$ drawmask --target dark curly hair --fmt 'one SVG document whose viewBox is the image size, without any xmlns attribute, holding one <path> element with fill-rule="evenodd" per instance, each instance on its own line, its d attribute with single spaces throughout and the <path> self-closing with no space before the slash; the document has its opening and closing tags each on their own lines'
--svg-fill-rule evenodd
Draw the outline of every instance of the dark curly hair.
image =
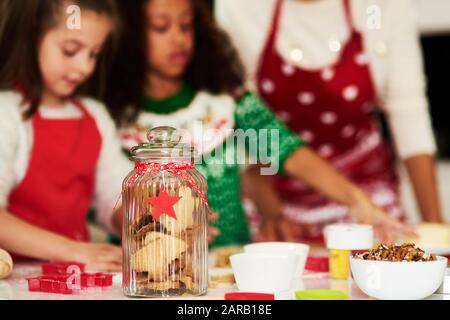
<svg viewBox="0 0 450 320">
<path fill-rule="evenodd" d="M 94 95 L 105 102 L 117 124 L 131 123 L 142 109 L 141 98 L 146 81 L 147 60 L 146 31 L 146 18 L 144 9 L 150 0 L 117 1 L 122 20 L 123 27 L 117 56 L 110 69 L 106 95 Z M 186 71 L 184 78 L 195 91 L 204 90 L 214 94 L 228 93 L 233 94 L 239 89 L 243 87 L 245 76 L 243 65 L 227 34 L 218 27 L 212 16 L 210 0 L 191 0 L 194 13 L 194 26 L 195 40 L 193 57 Z"/>
<path fill-rule="evenodd" d="M 63 5 L 77 4 L 81 9 L 92 10 L 98 13 L 104 13 L 110 16 L 112 20 L 118 24 L 118 17 L 114 0 L 38 0 L 34 1 L 24 0 L 0 0 L 0 89 L 13 89 L 14 85 L 19 85 L 24 96 L 30 104 L 23 116 L 27 119 L 33 116 L 40 104 L 44 87 L 38 61 L 39 43 L 44 34 L 58 23 L 59 14 L 63 9 Z M 102 85 L 98 82 L 102 79 L 108 65 L 107 61 L 112 57 L 114 46 L 114 31 L 97 61 L 99 67 L 93 77 L 85 84 L 86 88 L 96 88 L 97 91 L 101 91 Z M 82 92 L 84 88 L 78 88 L 77 93 Z"/>
</svg>

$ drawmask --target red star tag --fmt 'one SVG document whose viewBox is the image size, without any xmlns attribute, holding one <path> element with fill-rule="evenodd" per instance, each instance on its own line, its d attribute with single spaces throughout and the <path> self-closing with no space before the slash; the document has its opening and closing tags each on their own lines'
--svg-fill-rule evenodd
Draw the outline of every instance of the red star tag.
<svg viewBox="0 0 450 320">
<path fill-rule="evenodd" d="M 164 214 L 165 214 L 175 219 L 177 219 L 173 206 L 183 197 L 179 196 L 169 196 L 165 191 L 165 187 L 163 185 L 158 196 L 153 198 L 146 198 L 145 201 L 153 205 L 153 219 L 157 220 Z"/>
</svg>

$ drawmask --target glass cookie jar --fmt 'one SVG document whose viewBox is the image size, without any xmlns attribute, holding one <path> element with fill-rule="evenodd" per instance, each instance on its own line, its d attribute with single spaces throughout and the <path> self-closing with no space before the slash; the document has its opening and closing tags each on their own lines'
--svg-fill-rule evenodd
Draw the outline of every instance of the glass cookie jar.
<svg viewBox="0 0 450 320">
<path fill-rule="evenodd" d="M 123 181 L 123 201 L 124 213 L 123 236 L 123 293 L 128 296 L 143 297 L 197 296 L 206 294 L 208 278 L 207 262 L 208 248 L 207 234 L 209 207 L 206 199 L 207 185 L 205 178 L 194 167 L 194 150 L 190 145 L 181 143 L 182 136 L 176 129 L 168 127 L 158 127 L 149 131 L 147 135 L 149 142 L 132 148 L 130 157 L 135 163 L 135 168 Z"/>
</svg>

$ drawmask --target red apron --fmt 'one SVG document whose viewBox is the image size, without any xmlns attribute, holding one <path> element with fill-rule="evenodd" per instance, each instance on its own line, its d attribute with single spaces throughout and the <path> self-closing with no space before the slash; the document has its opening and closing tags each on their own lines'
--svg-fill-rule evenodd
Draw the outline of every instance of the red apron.
<svg viewBox="0 0 450 320">
<path fill-rule="evenodd" d="M 72 239 L 80 241 L 89 241 L 89 235 L 87 225 L 87 214 L 94 194 L 95 176 L 101 143 L 101 137 L 94 120 L 88 113 L 80 101 L 74 99 L 73 103 L 82 111 L 83 115 L 80 119 L 43 119 L 38 111 L 32 119 L 33 135 L 33 145 L 26 175 L 22 181 L 12 192 L 9 197 L 8 211 L 17 217 L 33 225 Z M 15 260 L 25 257 L 14 256 Z"/>
<path fill-rule="evenodd" d="M 275 8 L 272 26 L 260 63 L 257 79 L 260 96 L 290 129 L 301 137 L 305 141 L 323 158 L 367 192 L 377 204 L 398 218 L 404 216 L 399 204 L 398 180 L 395 169 L 395 162 L 389 145 L 383 141 L 374 112 L 376 100 L 375 90 L 364 49 L 362 36 L 355 28 L 352 20 L 349 0 L 343 0 L 347 20 L 351 33 L 350 39 L 342 48 L 340 57 L 336 63 L 321 70 L 306 70 L 290 64 L 283 59 L 276 49 L 276 43 L 283 0 L 278 0 Z M 304 184 L 291 178 L 275 176 L 272 181 L 283 203 L 285 214 L 296 221 L 310 226 L 307 238 L 319 238 L 324 225 L 334 222 L 348 222 L 352 220 L 346 207 L 330 201 Z"/>
</svg>

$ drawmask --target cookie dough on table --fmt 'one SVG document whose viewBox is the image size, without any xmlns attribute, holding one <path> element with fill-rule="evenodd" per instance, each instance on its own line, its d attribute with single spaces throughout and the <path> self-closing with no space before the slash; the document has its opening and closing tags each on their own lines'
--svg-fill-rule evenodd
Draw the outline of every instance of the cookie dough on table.
<svg viewBox="0 0 450 320">
<path fill-rule="evenodd" d="M 405 242 L 410 242 L 415 243 L 418 247 L 427 248 L 443 248 L 450 247 L 450 225 L 448 224 L 426 223 L 422 223 L 415 226 L 415 230 L 418 235 L 418 238 L 407 238 Z"/>
<path fill-rule="evenodd" d="M 13 267 L 13 261 L 9 253 L 2 249 L 0 249 L 0 280 L 5 279 L 11 275 Z"/>
</svg>

